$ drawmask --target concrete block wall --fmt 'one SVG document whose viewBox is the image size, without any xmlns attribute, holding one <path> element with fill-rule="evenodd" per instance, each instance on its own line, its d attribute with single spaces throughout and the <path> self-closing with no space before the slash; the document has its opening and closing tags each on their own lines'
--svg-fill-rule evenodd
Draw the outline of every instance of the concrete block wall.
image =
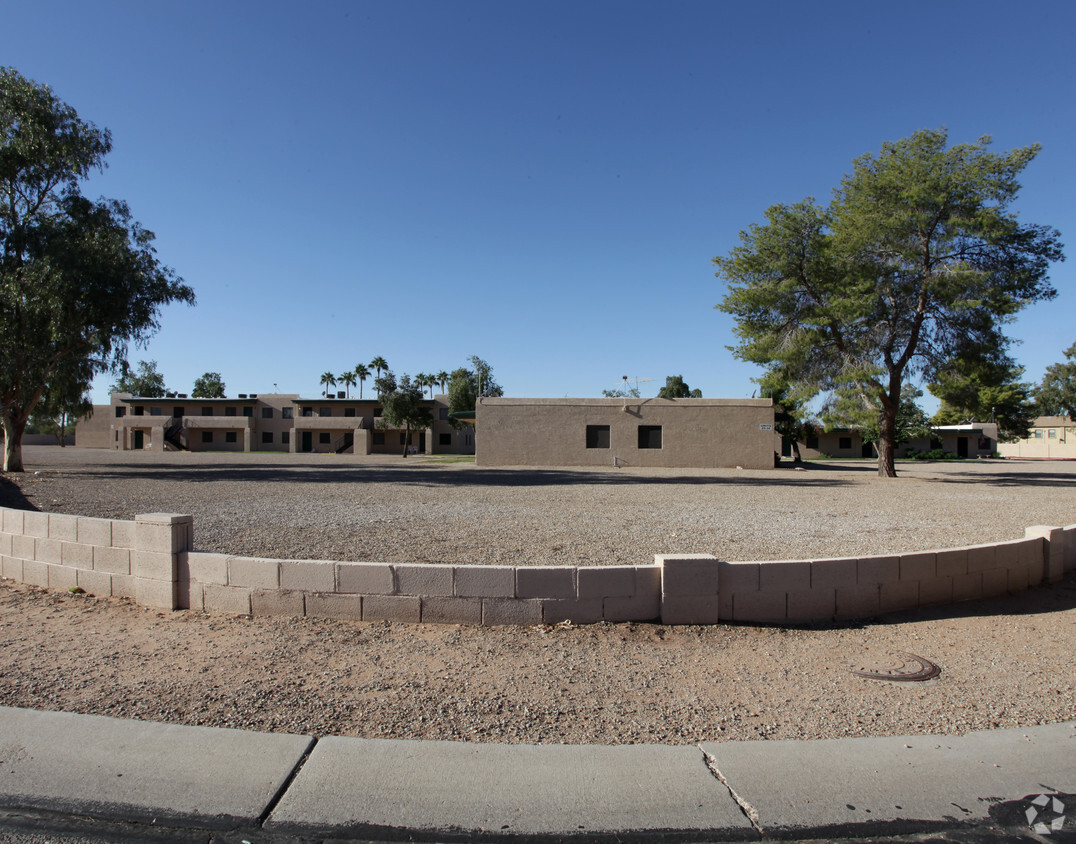
<svg viewBox="0 0 1076 844">
<path fill-rule="evenodd" d="M 138 514 L 133 522 L 0 508 L 0 575 L 52 589 L 80 588 L 95 595 L 127 597 L 149 607 L 260 615 L 306 616 L 361 620 L 498 625 L 654 621 L 670 624 L 709 624 L 720 622 L 794 624 L 869 617 L 883 613 L 1015 593 L 1043 583 L 1055 583 L 1076 566 L 1076 527 L 1029 526 L 1023 539 L 967 547 L 876 556 L 805 560 L 726 562 L 707 554 L 656 555 L 652 566 L 546 567 L 483 566 L 262 559 L 193 551 L 193 518 L 187 514 Z"/>
</svg>

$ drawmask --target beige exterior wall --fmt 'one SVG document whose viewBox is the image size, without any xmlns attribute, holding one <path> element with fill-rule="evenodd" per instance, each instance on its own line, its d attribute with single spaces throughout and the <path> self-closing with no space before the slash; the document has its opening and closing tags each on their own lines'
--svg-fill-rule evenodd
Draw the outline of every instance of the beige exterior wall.
<svg viewBox="0 0 1076 844">
<path fill-rule="evenodd" d="M 1066 417 L 1039 417 L 1035 421 L 1029 437 L 1013 443 L 1004 443 L 999 446 L 999 453 L 1004 457 L 1030 459 L 1065 459 L 1076 460 L 1076 422 Z"/>
<path fill-rule="evenodd" d="M 476 409 L 476 462 L 482 465 L 605 466 L 691 468 L 741 467 L 757 469 L 774 467 L 773 405 L 771 399 L 529 399 L 483 398 Z M 640 447 L 641 428 L 660 429 L 660 447 Z M 588 425 L 595 440 L 588 443 Z"/>
</svg>

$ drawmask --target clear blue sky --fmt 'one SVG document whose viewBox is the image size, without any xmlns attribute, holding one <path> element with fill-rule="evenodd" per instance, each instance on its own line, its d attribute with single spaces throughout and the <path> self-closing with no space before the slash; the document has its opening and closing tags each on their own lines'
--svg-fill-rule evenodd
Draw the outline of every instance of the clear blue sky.
<svg viewBox="0 0 1076 844">
<path fill-rule="evenodd" d="M 488 360 L 509 396 L 595 396 L 627 376 L 655 379 L 640 388 L 649 396 L 673 373 L 714 398 L 751 396 L 758 369 L 732 359 L 732 322 L 713 308 L 725 292 L 711 265 L 769 205 L 814 196 L 825 201 L 855 157 L 922 128 L 948 127 L 952 143 L 993 135 L 996 151 L 1039 142 L 1044 151 L 1025 173 L 1018 207 L 1024 220 L 1056 226 L 1076 253 L 1076 49 L 1076 2 L 943 2 L 549 2 L 55 2 L 5 2 L 0 31 L 0 61 L 45 84 L 115 139 L 108 170 L 87 183 L 86 193 L 127 199 L 137 220 L 157 233 L 158 255 L 196 290 L 198 305 L 166 308 L 159 333 L 130 359 L 156 359 L 170 389 L 187 391 L 204 371 L 221 371 L 231 393 L 282 391 L 316 396 L 322 371 L 342 372 L 381 354 L 397 373 L 456 369 L 473 353 Z M 1058 299 L 1028 309 L 1011 329 L 1030 381 L 1076 340 L 1074 259 L 1051 272 Z M 94 400 L 106 402 L 109 375 L 95 381 Z"/>
</svg>

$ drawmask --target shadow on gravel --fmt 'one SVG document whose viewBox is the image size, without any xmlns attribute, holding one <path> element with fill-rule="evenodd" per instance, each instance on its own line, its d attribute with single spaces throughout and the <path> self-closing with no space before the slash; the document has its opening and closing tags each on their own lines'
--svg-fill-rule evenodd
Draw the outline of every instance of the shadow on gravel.
<svg viewBox="0 0 1076 844">
<path fill-rule="evenodd" d="M 313 483 L 387 483 L 405 485 L 466 487 L 492 487 L 594 485 L 711 485 L 769 487 L 828 487 L 850 485 L 849 480 L 778 470 L 771 477 L 730 477 L 690 475 L 649 476 L 615 472 L 576 471 L 561 469 L 446 469 L 416 462 L 414 465 L 397 467 L 372 466 L 366 467 L 253 466 L 248 464 L 221 464 L 194 467 L 172 466 L 59 469 L 54 473 L 114 480 L 151 480 L 196 483 L 243 481 L 296 484 Z"/>
<path fill-rule="evenodd" d="M 39 509 L 27 499 L 18 485 L 5 477 L 0 477 L 0 506 L 13 509 L 37 511 Z"/>
<path fill-rule="evenodd" d="M 931 479 L 943 483 L 957 483 L 961 484 L 978 483 L 984 483 L 1001 487 L 1076 487 L 1076 464 L 1071 473 L 1066 474 L 1038 472 L 1004 473 L 988 472 L 968 472 L 952 473 L 943 479 Z"/>
</svg>

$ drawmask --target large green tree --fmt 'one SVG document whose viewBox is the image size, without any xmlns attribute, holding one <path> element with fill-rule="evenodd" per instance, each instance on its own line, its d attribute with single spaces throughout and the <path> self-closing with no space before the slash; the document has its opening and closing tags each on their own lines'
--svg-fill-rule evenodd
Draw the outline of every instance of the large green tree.
<svg viewBox="0 0 1076 844">
<path fill-rule="evenodd" d="M 226 398 L 226 385 L 219 372 L 206 372 L 195 380 L 191 396 L 194 398 Z"/>
<path fill-rule="evenodd" d="M 26 79 L 10 67 L 0 69 L 0 419 L 5 437 L 4 470 L 23 471 L 21 440 L 26 424 L 51 382 L 66 384 L 117 366 L 125 357 L 129 342 L 144 342 L 157 328 L 161 308 L 172 301 L 194 302 L 194 292 L 156 258 L 153 234 L 134 221 L 125 203 L 113 200 L 90 201 L 80 194 L 80 183 L 101 166 L 112 145 L 109 133 L 79 118 L 75 109 L 57 99 L 48 87 Z"/>
<path fill-rule="evenodd" d="M 1020 381 L 1023 371 L 1008 355 L 1004 349 L 995 349 L 969 359 L 954 361 L 937 372 L 934 381 L 927 386 L 930 392 L 942 401 L 933 419 L 934 424 L 945 425 L 990 421 L 998 424 L 998 439 L 1003 442 L 1010 442 L 1027 436 L 1034 418 L 1034 408 L 1029 398 L 1032 384 Z"/>
<path fill-rule="evenodd" d="M 1059 416 L 1066 415 L 1071 419 L 1076 419 L 1076 343 L 1064 351 L 1065 360 L 1047 367 L 1042 382 L 1034 391 L 1035 407 L 1040 416 Z"/>
<path fill-rule="evenodd" d="M 1049 262 L 1064 259 L 1058 231 L 1020 221 L 1010 207 L 1019 192 L 1018 176 L 1040 150 L 1037 145 L 999 154 L 988 151 L 989 139 L 948 147 L 946 132 L 924 130 L 857 159 L 825 209 L 809 199 L 794 205 L 776 205 L 767 210 L 765 225 L 754 225 L 740 234 L 740 245 L 714 261 L 729 290 L 718 307 L 735 317 L 738 343 L 732 350 L 741 359 L 760 364 L 794 386 L 798 398 L 826 391 L 853 390 L 876 412 L 879 430 L 879 475 L 895 477 L 894 453 L 903 384 L 920 379 L 931 380 L 947 362 L 968 356 L 970 350 L 1005 346 L 1004 326 L 1024 305 L 1056 295 L 1048 279 Z"/>
<path fill-rule="evenodd" d="M 670 399 L 681 398 L 702 398 L 702 392 L 698 389 L 691 389 L 681 375 L 667 376 L 665 386 L 659 390 L 657 397 Z"/>
<path fill-rule="evenodd" d="M 395 389 L 381 396 L 383 408 L 381 420 L 386 427 L 404 428 L 405 434 L 402 456 L 406 458 L 411 441 L 411 431 L 429 428 L 433 422 L 433 416 L 424 399 L 423 386 L 405 374 L 396 382 Z"/>
<path fill-rule="evenodd" d="M 167 388 L 163 374 L 158 370 L 156 360 L 149 361 L 139 361 L 135 369 L 130 368 L 126 361 L 122 361 L 120 365 L 120 374 L 116 382 L 111 385 L 110 392 L 129 393 L 133 396 L 149 398 L 157 398 L 166 396 Z"/>
<path fill-rule="evenodd" d="M 448 400 L 450 413 L 474 411 L 479 397 L 498 397 L 503 395 L 503 389 L 494 378 L 491 365 L 475 355 L 468 359 L 472 365 L 471 369 L 462 367 L 452 371 L 448 378 Z M 460 427 L 460 423 L 453 422 L 454 427 Z"/>
</svg>

